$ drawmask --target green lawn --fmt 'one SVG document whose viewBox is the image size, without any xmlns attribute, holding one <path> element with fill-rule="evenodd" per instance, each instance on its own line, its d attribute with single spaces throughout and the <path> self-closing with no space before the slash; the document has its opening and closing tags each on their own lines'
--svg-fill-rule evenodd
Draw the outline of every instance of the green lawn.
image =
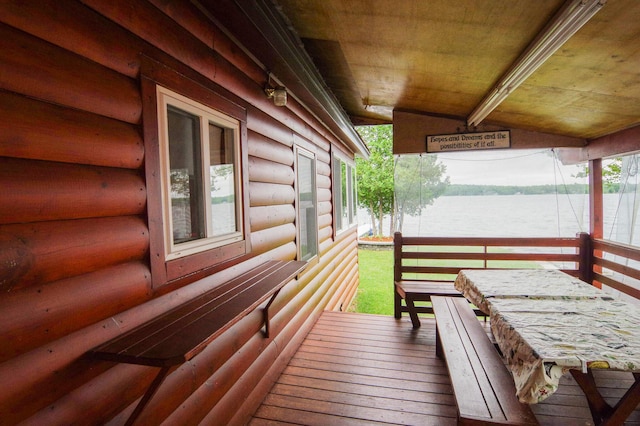
<svg viewBox="0 0 640 426">
<path fill-rule="evenodd" d="M 354 311 L 362 313 L 369 313 L 393 316 L 393 250 L 367 250 L 359 249 L 359 272 L 360 282 L 359 286 L 354 304 Z"/>
</svg>

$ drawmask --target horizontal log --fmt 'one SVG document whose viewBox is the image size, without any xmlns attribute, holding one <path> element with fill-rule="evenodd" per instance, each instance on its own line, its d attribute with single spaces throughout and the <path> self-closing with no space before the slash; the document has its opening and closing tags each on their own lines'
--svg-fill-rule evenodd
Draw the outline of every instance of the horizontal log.
<svg viewBox="0 0 640 426">
<path fill-rule="evenodd" d="M 261 135 L 266 138 L 276 141 L 281 144 L 289 147 L 293 147 L 293 132 L 292 130 L 260 110 L 252 107 L 248 108 L 247 126 L 248 130 Z"/>
<path fill-rule="evenodd" d="M 316 170 L 318 175 L 318 179 L 322 180 L 322 181 L 326 182 L 326 179 L 322 179 L 321 176 L 327 177 L 331 176 L 331 169 L 328 163 L 324 163 L 317 160 L 316 165 Z M 325 186 L 326 187 L 330 187 L 331 183 L 329 178 L 328 184 L 324 184 Z"/>
<path fill-rule="evenodd" d="M 333 221 L 333 217 L 332 214 L 323 214 L 318 217 L 318 227 L 321 228 L 325 227 L 329 227 L 331 226 Z"/>
<path fill-rule="evenodd" d="M 325 145 L 324 140 L 323 143 L 318 147 L 322 149 L 319 149 L 316 153 L 317 161 L 327 166 L 329 166 L 331 162 L 331 154 L 329 153 L 330 145 L 328 144 Z"/>
<path fill-rule="evenodd" d="M 141 262 L 131 262 L 87 274 L 38 286 L 34 286 L 6 294 L 0 300 L 0 312 L 4 312 L 0 319 L 0 363 L 12 357 L 16 356 L 130 308 L 150 298 L 150 272 L 147 265 Z"/>
<path fill-rule="evenodd" d="M 332 193 L 330 189 L 322 188 L 318 188 L 317 191 L 317 201 L 320 202 L 331 202 L 332 198 Z"/>
<path fill-rule="evenodd" d="M 290 185 L 275 184 L 254 182 L 250 182 L 249 186 L 250 202 L 251 207 L 258 206 L 293 204 L 295 197 L 295 193 L 293 187 Z"/>
<path fill-rule="evenodd" d="M 69 52 L 4 25 L 0 23 L 0 61 L 4 64 L 3 71 L 0 75 L 0 88 L 58 104 L 67 106 L 113 118 L 130 123 L 139 123 L 141 115 L 141 99 L 136 81 L 130 78 Z"/>
<path fill-rule="evenodd" d="M 125 424 L 127 417 L 123 418 L 120 422 L 113 423 L 113 417 L 122 401 L 131 401 L 147 389 L 157 374 L 157 369 L 144 366 L 128 364 L 119 364 L 76 388 L 70 390 L 59 399 L 31 415 L 20 424 L 24 426 L 32 426 L 62 424 L 76 424 L 81 420 L 87 419 L 93 424 Z"/>
<path fill-rule="evenodd" d="M 266 160 L 254 157 L 249 157 L 249 180 L 251 181 L 269 183 L 273 183 L 289 185 L 293 185 L 294 181 L 294 172 L 292 167 L 276 163 Z"/>
<path fill-rule="evenodd" d="M 0 223 L 34 222 L 97 217 L 111 217 L 144 214 L 146 205 L 146 193 L 144 181 L 139 172 L 133 170 L 86 166 L 78 166 L 69 164 L 4 158 L 0 157 L 0 178 L 5 196 L 0 198 Z"/>
<path fill-rule="evenodd" d="M 296 248 L 292 243 L 268 253 L 267 257 L 257 256 L 246 262 L 240 267 L 233 267 L 158 298 L 154 299 L 91 325 L 0 364 L 0 389 L 11 389 L 11 392 L 0 392 L 0 407 L 13 407 L 12 419 L 22 419 L 45 407 L 103 373 L 112 363 L 92 360 L 84 356 L 89 350 L 205 292 L 218 283 L 225 281 L 237 275 L 242 271 L 258 265 L 266 260 L 285 256 Z M 131 385 L 138 386 L 135 374 L 130 374 Z M 135 366 L 153 374 L 158 370 Z M 112 395 L 118 400 L 120 390 L 116 388 Z M 235 345 L 230 345 L 225 349 L 233 352 L 237 349 Z M 34 389 L 47 389 L 47 392 L 33 392 Z M 19 423 L 10 419 L 9 424 Z"/>
<path fill-rule="evenodd" d="M 294 224 L 287 224 L 251 233 L 251 237 L 252 251 L 255 253 L 260 253 L 268 251 L 290 242 L 295 241 L 296 235 L 296 229 Z"/>
<path fill-rule="evenodd" d="M 322 201 L 318 202 L 317 210 L 317 214 L 320 215 L 327 214 L 331 214 L 332 212 L 332 203 L 329 201 Z"/>
<path fill-rule="evenodd" d="M 320 228 L 318 231 L 318 241 L 321 245 L 322 242 L 331 240 L 331 239 L 333 235 L 333 229 L 330 227 L 323 227 L 325 228 Z"/>
<path fill-rule="evenodd" d="M 194 408 L 201 413 L 197 417 L 203 417 L 215 403 L 221 399 L 225 394 L 252 365 L 258 357 L 262 355 L 269 345 L 270 340 L 264 338 L 261 332 L 262 318 L 258 309 L 245 318 L 239 326 L 225 334 L 224 339 L 207 347 L 208 352 L 199 354 L 192 364 L 179 368 L 159 391 L 155 402 L 146 409 L 139 419 L 140 424 L 159 424 L 166 419 L 170 419 L 168 424 L 195 424 L 190 421 L 184 422 L 178 421 L 174 423 L 175 416 L 181 417 L 185 415 L 190 418 L 196 413 L 187 411 Z M 216 355 L 221 353 L 219 346 L 237 348 L 233 353 L 225 353 L 222 357 Z M 197 405 L 184 402 L 198 400 Z M 216 387 L 210 387 L 206 383 L 215 383 Z M 220 358 L 224 359 L 224 363 L 220 362 Z M 191 386 L 184 386 L 187 382 Z"/>
<path fill-rule="evenodd" d="M 285 145 L 253 131 L 248 131 L 248 152 L 249 156 L 257 157 L 289 166 L 293 166 L 294 162 L 294 156 L 293 151 L 290 146 Z"/>
<path fill-rule="evenodd" d="M 285 205 L 265 206 L 258 206 L 250 208 L 250 217 L 251 231 L 254 232 L 277 226 L 295 222 L 296 215 L 294 206 L 290 203 Z"/>
<path fill-rule="evenodd" d="M 179 24 L 206 45 L 215 49 L 223 57 L 237 68 L 243 70 L 253 81 L 260 82 L 264 80 L 265 76 L 264 70 L 257 66 L 254 60 L 246 55 L 243 51 L 239 50 L 233 40 L 228 37 L 226 33 L 216 26 L 191 2 L 168 2 L 165 0 L 149 0 L 152 4 Z"/>
<path fill-rule="evenodd" d="M 139 53 L 142 49 L 142 43 L 137 41 L 119 26 L 77 2 L 63 2 L 56 0 L 19 0 L 2 2 L 0 6 L 0 15 L 5 23 L 77 54 L 88 58 L 97 63 L 133 78 L 138 77 L 139 67 Z"/>
<path fill-rule="evenodd" d="M 0 156 L 84 164 L 102 166 L 136 169 L 142 167 L 144 156 L 143 142 L 137 127 L 123 122 L 76 110 L 56 106 L 7 92 L 0 92 L 0 128 L 5 129 L 0 135 Z"/>
<path fill-rule="evenodd" d="M 330 190 L 332 186 L 332 182 L 330 177 L 318 174 L 316 177 L 316 184 L 318 188 Z"/>
<path fill-rule="evenodd" d="M 89 219 L 8 225 L 0 226 L 0 289 L 5 292 L 33 285 L 43 284 L 80 275 L 118 264 L 144 259 L 148 252 L 148 232 L 145 221 L 141 217 L 128 216 L 112 218 Z"/>
<path fill-rule="evenodd" d="M 357 256 L 355 252 L 344 253 L 344 259 L 336 268 L 339 272 L 337 279 L 336 277 L 337 286 L 325 309 L 338 311 L 342 310 L 342 307 L 346 308 L 346 304 L 352 292 L 354 285 L 357 287 L 357 283 L 355 279 L 357 275 Z"/>
</svg>

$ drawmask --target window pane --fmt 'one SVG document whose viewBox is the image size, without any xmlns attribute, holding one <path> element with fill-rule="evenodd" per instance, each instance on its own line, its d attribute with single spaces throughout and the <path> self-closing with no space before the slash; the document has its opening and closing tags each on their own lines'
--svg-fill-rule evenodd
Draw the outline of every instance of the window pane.
<svg viewBox="0 0 640 426">
<path fill-rule="evenodd" d="M 347 163 L 340 161 L 341 168 L 340 177 L 340 188 L 342 205 L 341 212 L 341 229 L 346 229 L 350 223 L 349 218 L 348 200 L 348 196 L 347 171 Z"/>
<path fill-rule="evenodd" d="M 212 222 L 213 236 L 219 236 L 233 233 L 238 230 L 237 222 L 236 189 L 236 175 L 234 157 L 234 135 L 232 129 L 223 128 L 209 122 L 210 154 L 210 177 L 212 212 Z"/>
<path fill-rule="evenodd" d="M 300 232 L 300 248 L 301 260 L 308 260 L 317 254 L 317 230 L 317 216 L 315 202 L 315 174 L 314 159 L 302 155 L 298 155 L 298 186 L 299 208 Z"/>
<path fill-rule="evenodd" d="M 201 161 L 200 118 L 171 106 L 167 107 L 168 128 L 171 208 L 174 244 L 185 242 L 205 237 L 205 230 L 203 212 L 202 166 Z"/>
<path fill-rule="evenodd" d="M 356 186 L 356 172 L 354 167 L 350 167 L 349 170 L 350 174 L 349 175 L 349 179 L 351 184 L 350 187 L 349 210 L 349 224 L 355 224 L 357 215 L 356 214 L 356 203 L 357 199 Z"/>
<path fill-rule="evenodd" d="M 343 230 L 344 224 L 343 220 L 344 204 L 343 196 L 344 191 L 341 190 L 342 186 L 341 169 L 342 161 L 334 157 L 333 174 L 333 186 L 334 184 L 333 193 L 334 198 L 335 218 L 335 227 L 337 231 Z"/>
</svg>

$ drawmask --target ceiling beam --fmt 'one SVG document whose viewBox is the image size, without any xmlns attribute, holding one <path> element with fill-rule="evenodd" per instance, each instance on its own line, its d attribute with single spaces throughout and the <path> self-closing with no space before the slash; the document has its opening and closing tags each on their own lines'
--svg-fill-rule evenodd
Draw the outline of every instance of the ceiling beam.
<svg viewBox="0 0 640 426">
<path fill-rule="evenodd" d="M 631 154 L 636 152 L 640 152 L 640 126 L 630 128 L 589 141 L 588 145 L 579 149 L 563 149 L 559 150 L 559 157 L 563 164 L 575 164 L 589 161 L 590 160 L 606 158 Z"/>
<path fill-rule="evenodd" d="M 467 126 L 471 128 L 476 127 L 521 84 L 603 7 L 607 0 L 567 0 L 564 5 L 502 77 L 470 114 L 467 119 Z"/>
<path fill-rule="evenodd" d="M 459 119 L 393 110 L 393 154 L 426 153 L 426 136 L 431 135 L 454 134 L 466 131 L 464 119 Z M 513 128 L 484 125 L 482 130 L 487 132 L 505 130 L 509 130 L 511 134 L 511 149 L 532 149 L 565 147 L 582 148 L 588 143 L 585 139 Z"/>
</svg>

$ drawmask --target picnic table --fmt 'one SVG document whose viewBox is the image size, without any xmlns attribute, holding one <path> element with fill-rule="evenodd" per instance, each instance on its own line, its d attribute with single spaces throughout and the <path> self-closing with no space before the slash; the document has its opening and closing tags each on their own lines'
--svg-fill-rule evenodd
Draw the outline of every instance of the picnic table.
<svg viewBox="0 0 640 426">
<path fill-rule="evenodd" d="M 461 270 L 454 286 L 474 304 L 489 315 L 495 340 L 506 359 L 514 378 L 518 400 L 531 404 L 545 400 L 557 390 L 560 377 L 569 371 L 585 392 L 596 424 L 620 424 L 637 407 L 640 399 L 640 306 L 617 299 L 599 289 L 566 274 L 553 270 Z M 592 375 L 592 370 L 601 368 L 633 372 L 636 381 L 615 407 L 610 407 L 601 396 Z"/>
</svg>

